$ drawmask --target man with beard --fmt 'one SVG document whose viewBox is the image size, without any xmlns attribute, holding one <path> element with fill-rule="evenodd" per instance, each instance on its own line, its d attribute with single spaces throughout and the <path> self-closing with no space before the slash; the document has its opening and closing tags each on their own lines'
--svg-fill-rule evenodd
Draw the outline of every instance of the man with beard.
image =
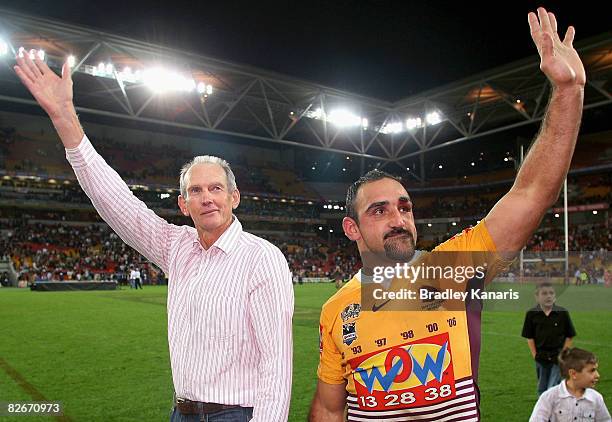
<svg viewBox="0 0 612 422">
<path fill-rule="evenodd" d="M 393 268 L 397 264 L 433 261 L 415 254 L 417 234 L 410 197 L 399 180 L 375 169 L 358 180 L 348 190 L 343 228 L 346 236 L 357 243 L 363 266 L 353 279 L 324 304 L 320 320 L 320 358 L 317 387 L 310 414 L 310 422 L 330 422 L 348 420 L 423 421 L 446 420 L 478 421 L 480 417 L 477 381 L 480 346 L 480 308 L 463 305 L 463 309 L 441 306 L 398 309 L 392 299 L 375 297 L 373 302 L 365 292 L 379 267 Z M 551 83 L 552 93 L 540 131 L 512 187 L 480 223 L 438 246 L 433 252 L 464 252 L 462 260 L 484 253 L 484 258 L 473 259 L 473 264 L 485 264 L 487 274 L 479 278 L 472 276 L 461 287 L 466 290 L 481 287 L 514 258 L 535 231 L 548 208 L 555 203 L 568 171 L 578 134 L 586 79 L 583 65 L 572 45 L 575 30 L 570 26 L 563 40 L 558 37 L 555 16 L 540 7 L 537 14 L 529 13 L 530 32 L 541 58 L 540 67 Z M 386 276 L 386 289 L 391 290 L 399 278 Z M 436 290 L 439 286 L 424 286 Z"/>
</svg>

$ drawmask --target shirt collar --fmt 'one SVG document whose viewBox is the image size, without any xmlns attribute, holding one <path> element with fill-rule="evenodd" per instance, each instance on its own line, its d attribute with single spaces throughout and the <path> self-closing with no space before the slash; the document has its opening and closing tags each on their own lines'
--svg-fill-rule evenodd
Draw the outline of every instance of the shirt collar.
<svg viewBox="0 0 612 422">
<path fill-rule="evenodd" d="M 229 227 L 228 227 L 209 249 L 209 250 L 214 247 L 222 251 L 226 254 L 230 254 L 232 250 L 234 250 L 238 242 L 238 240 L 242 232 L 242 226 L 238 219 L 235 215 L 232 215 L 233 220 Z M 202 248 L 196 230 L 195 237 L 193 243 L 195 249 Z"/>
<path fill-rule="evenodd" d="M 551 313 L 554 312 L 559 312 L 560 309 L 559 306 L 554 303 L 551 309 Z M 544 312 L 544 310 L 540 304 L 538 303 L 535 308 L 537 311 L 541 311 Z"/>
<path fill-rule="evenodd" d="M 582 397 L 577 398 L 571 394 L 567 388 L 566 384 L 566 380 L 564 380 L 560 383 L 559 390 L 559 398 L 573 398 L 579 400 L 584 399 L 595 403 L 596 399 L 595 395 L 590 388 L 586 388 L 584 393 Z"/>
</svg>

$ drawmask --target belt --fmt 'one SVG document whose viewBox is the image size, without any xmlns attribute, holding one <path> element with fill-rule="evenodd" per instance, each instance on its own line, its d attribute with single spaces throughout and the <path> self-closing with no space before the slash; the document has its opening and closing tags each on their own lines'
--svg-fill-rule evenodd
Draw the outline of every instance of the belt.
<svg viewBox="0 0 612 422">
<path fill-rule="evenodd" d="M 218 412 L 224 410 L 238 408 L 241 406 L 235 405 L 229 405 L 213 403 L 208 403 L 192 401 L 185 399 L 181 398 L 177 398 L 175 403 L 177 409 L 180 413 L 184 415 L 205 414 L 210 414 Z"/>
</svg>

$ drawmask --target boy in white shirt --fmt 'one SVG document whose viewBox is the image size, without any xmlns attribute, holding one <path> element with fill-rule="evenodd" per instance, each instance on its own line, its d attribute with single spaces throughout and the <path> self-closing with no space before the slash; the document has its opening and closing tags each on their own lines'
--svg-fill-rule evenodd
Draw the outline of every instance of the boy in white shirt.
<svg viewBox="0 0 612 422">
<path fill-rule="evenodd" d="M 598 362 L 596 357 L 593 353 L 577 348 L 570 348 L 561 352 L 559 356 L 559 365 L 564 381 L 543 393 L 536 404 L 529 420 L 531 422 L 553 422 L 578 421 L 611 422 L 612 419 L 607 409 L 601 394 L 592 388 L 599 381 Z"/>
</svg>

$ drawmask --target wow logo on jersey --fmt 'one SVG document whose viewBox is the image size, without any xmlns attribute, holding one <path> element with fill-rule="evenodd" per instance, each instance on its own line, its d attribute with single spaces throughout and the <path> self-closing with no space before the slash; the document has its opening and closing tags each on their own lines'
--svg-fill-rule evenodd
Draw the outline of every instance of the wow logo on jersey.
<svg viewBox="0 0 612 422">
<path fill-rule="evenodd" d="M 364 407 L 369 410 L 384 410 L 389 397 L 403 397 L 403 402 L 398 398 L 398 407 L 403 408 L 433 404 L 445 401 L 455 396 L 455 381 L 448 332 L 412 342 L 403 344 L 355 358 L 349 361 L 353 372 L 353 379 L 356 391 L 358 397 L 374 397 L 370 402 L 378 405 Z M 369 403 L 361 399 L 360 404 L 365 403 Z"/>
</svg>

